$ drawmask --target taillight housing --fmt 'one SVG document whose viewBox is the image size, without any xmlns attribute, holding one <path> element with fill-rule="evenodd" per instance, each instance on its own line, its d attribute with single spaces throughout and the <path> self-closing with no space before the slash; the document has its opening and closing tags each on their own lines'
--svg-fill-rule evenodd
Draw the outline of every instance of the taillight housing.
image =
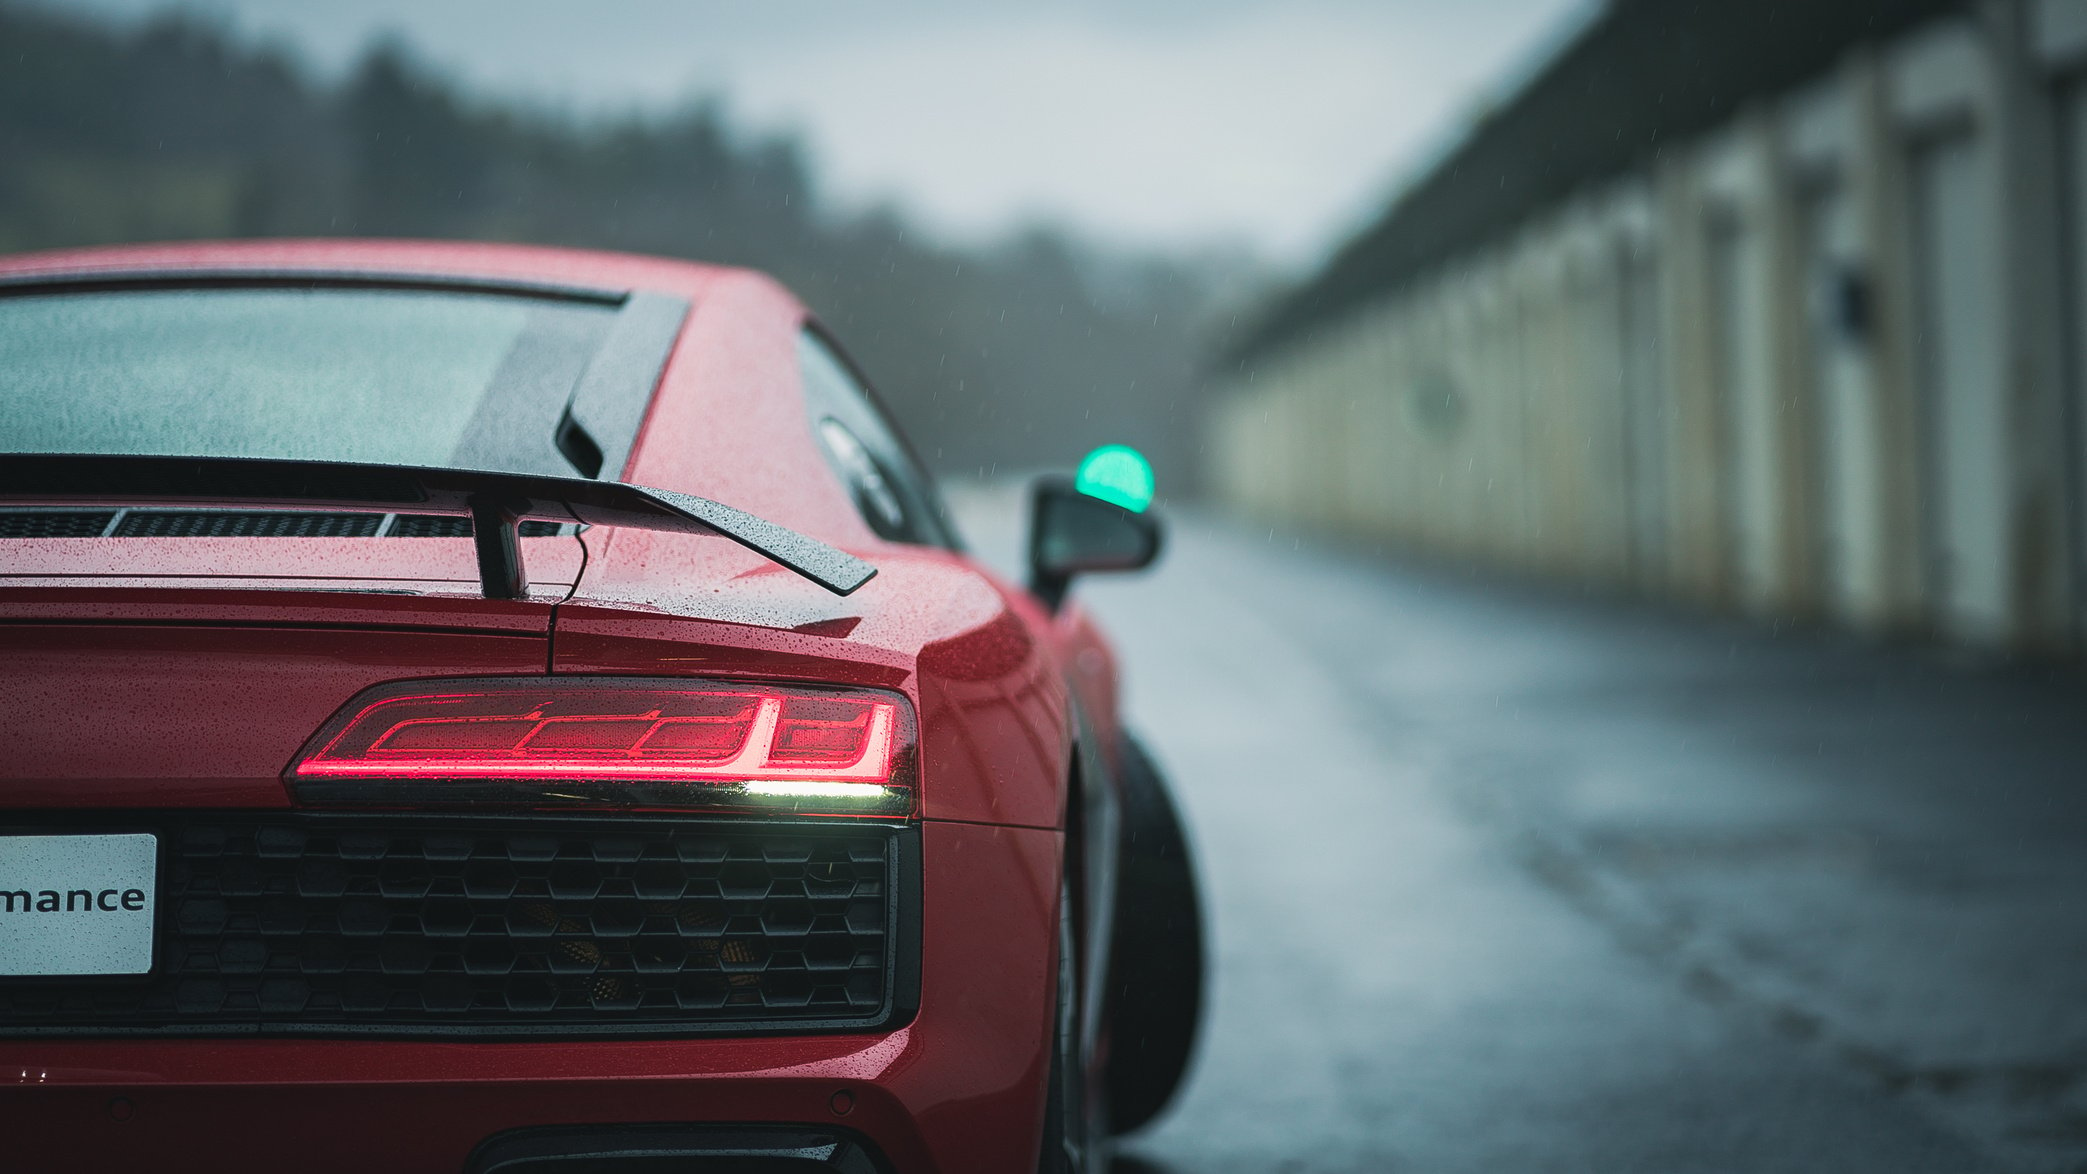
<svg viewBox="0 0 2087 1174">
<path fill-rule="evenodd" d="M 295 800 L 311 805 L 701 808 L 889 817 L 911 814 L 916 803 L 913 711 L 903 695 L 880 690 L 674 679 L 594 678 L 488 678 L 394 683 L 364 691 L 323 726 L 284 774 Z"/>
</svg>

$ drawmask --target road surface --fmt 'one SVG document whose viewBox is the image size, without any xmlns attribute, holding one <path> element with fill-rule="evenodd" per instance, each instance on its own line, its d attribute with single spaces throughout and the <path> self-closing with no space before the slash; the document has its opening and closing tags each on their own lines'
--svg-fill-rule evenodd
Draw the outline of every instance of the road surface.
<svg viewBox="0 0 2087 1174">
<path fill-rule="evenodd" d="M 1076 586 L 1124 652 L 1129 711 L 1175 782 L 1197 845 L 1211 915 L 1213 983 L 1202 1050 L 1174 1111 L 1124 1148 L 1124 1173 L 1351 1172 L 2087 1171 L 2087 685 L 2076 671 L 1988 667 L 1812 631 L 1790 632 L 1319 548 L 1297 536 L 1177 515 L 1160 571 Z M 966 491 L 956 507 L 981 554 L 1006 566 L 1018 548 L 1018 503 L 1010 492 Z"/>
</svg>

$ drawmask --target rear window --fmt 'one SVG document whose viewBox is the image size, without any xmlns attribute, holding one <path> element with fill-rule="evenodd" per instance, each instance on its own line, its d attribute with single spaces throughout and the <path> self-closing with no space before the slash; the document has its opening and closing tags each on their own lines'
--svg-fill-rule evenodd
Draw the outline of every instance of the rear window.
<svg viewBox="0 0 2087 1174">
<path fill-rule="evenodd" d="M 613 306 L 492 294 L 336 288 L 288 289 L 160 290 L 0 297 L 0 448 L 5 451 L 267 457 L 497 468 L 520 472 L 570 473 L 549 443 L 568 396 L 615 315 Z"/>
</svg>

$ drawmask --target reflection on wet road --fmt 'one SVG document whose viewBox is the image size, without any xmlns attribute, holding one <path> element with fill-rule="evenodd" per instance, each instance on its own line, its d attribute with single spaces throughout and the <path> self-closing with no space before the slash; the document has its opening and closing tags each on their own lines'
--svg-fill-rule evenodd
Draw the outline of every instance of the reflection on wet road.
<svg viewBox="0 0 2087 1174">
<path fill-rule="evenodd" d="M 1177 517 L 1166 566 L 1151 577 L 1079 585 L 1124 653 L 1130 711 L 1173 778 L 1197 839 L 1213 921 L 1214 986 L 1205 1044 L 1186 1093 L 1163 1122 L 1128 1144 L 1120 1169 L 1146 1174 L 1294 1171 L 1876 1171 L 2075 1170 L 2087 1151 L 2087 815 L 2087 690 L 2075 674 L 1945 664 L 1930 654 L 1652 610 L 1317 551 L 1281 536 Z M 958 504 L 982 553 L 1004 564 L 1017 544 L 1013 498 L 977 492 Z"/>
</svg>

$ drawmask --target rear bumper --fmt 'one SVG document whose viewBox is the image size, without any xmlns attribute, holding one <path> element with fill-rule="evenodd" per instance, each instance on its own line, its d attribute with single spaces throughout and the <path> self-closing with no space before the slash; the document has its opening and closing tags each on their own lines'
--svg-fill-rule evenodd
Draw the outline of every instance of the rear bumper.
<svg viewBox="0 0 2087 1174">
<path fill-rule="evenodd" d="M 708 1170 L 723 1174 L 877 1174 L 882 1165 L 867 1142 L 847 1131 L 767 1126 L 651 1126 L 557 1127 L 524 1130 L 491 1139 L 472 1155 L 466 1174 L 643 1174 L 666 1167 L 693 1174 Z"/>
<path fill-rule="evenodd" d="M 921 1007 L 910 1025 L 885 1034 L 625 1041 L 464 1043 L 417 1040 L 260 1039 L 0 1040 L 0 1134 L 9 1138 L 9 1168 L 25 1171 L 130 1170 L 463 1171 L 474 1150 L 493 1136 L 531 1127 L 630 1124 L 772 1124 L 844 1129 L 868 1142 L 897 1171 L 1025 1170 L 1037 1153 L 1048 1050 L 1059 839 L 1052 831 L 931 822 L 923 827 Z"/>
</svg>

